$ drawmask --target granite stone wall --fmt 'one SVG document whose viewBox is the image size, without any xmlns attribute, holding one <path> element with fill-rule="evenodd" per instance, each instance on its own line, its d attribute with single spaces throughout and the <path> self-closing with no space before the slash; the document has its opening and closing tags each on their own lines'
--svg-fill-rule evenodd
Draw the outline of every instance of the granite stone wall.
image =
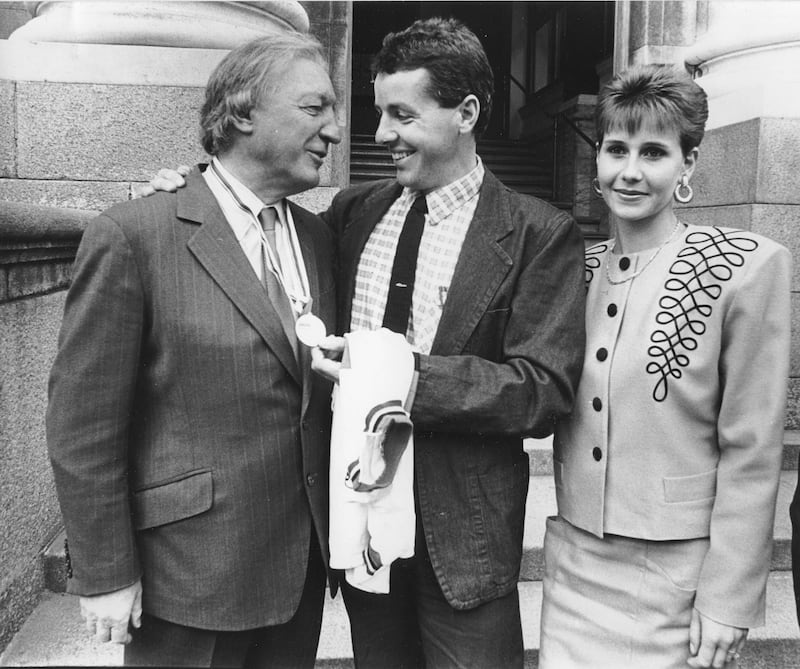
<svg viewBox="0 0 800 669">
<path fill-rule="evenodd" d="M 40 554 L 61 528 L 61 520 L 46 449 L 44 422 L 47 397 L 47 379 L 54 356 L 70 269 L 81 233 L 93 212 L 49 208 L 35 205 L 0 202 L 0 496 L 0 651 L 5 646 L 33 608 L 44 585 Z"/>
</svg>

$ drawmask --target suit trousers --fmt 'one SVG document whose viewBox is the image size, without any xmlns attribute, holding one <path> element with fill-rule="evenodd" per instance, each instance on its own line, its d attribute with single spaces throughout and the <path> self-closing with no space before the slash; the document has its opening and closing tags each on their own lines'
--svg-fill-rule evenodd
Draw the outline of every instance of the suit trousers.
<svg viewBox="0 0 800 669">
<path fill-rule="evenodd" d="M 133 641 L 125 647 L 124 658 L 125 666 L 244 668 L 251 669 L 312 669 L 315 663 L 321 625 L 326 581 L 326 571 L 316 539 L 312 537 L 312 543 L 304 588 L 299 605 L 293 617 L 283 624 L 242 631 L 212 631 L 182 626 L 147 614 L 143 615 L 141 628 L 132 632 Z"/>
<path fill-rule="evenodd" d="M 418 515 L 415 554 L 413 558 L 396 560 L 391 566 L 389 594 L 376 594 L 359 590 L 342 579 L 342 593 L 350 621 L 355 669 L 428 669 L 461 668 L 490 669 L 522 668 L 524 652 L 518 592 L 515 588 L 511 593 L 468 610 L 456 610 L 446 601 L 435 575 L 425 544 Z"/>
</svg>

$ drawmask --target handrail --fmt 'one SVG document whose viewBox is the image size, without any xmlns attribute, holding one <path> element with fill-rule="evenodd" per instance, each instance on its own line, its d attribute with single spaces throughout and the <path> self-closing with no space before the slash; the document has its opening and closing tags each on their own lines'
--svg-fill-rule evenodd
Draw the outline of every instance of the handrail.
<svg viewBox="0 0 800 669">
<path fill-rule="evenodd" d="M 527 100 L 528 95 L 528 91 L 526 87 L 521 84 L 517 78 L 513 75 L 509 73 L 508 76 L 509 80 L 517 86 L 521 90 Z"/>
<path fill-rule="evenodd" d="M 547 110 L 538 102 L 534 96 L 527 96 L 526 92 L 526 99 L 528 103 L 537 107 L 544 115 L 553 120 L 562 119 L 574 130 L 574 132 L 590 146 L 595 149 L 596 145 L 595 141 L 581 130 L 563 111 L 554 113 Z M 510 79 L 524 90 L 525 90 L 513 76 L 509 75 Z"/>
<path fill-rule="evenodd" d="M 571 119 L 563 112 L 558 112 L 553 116 L 561 118 L 590 146 L 594 149 L 596 148 L 596 142 L 586 134 L 576 125 L 572 119 Z"/>
</svg>

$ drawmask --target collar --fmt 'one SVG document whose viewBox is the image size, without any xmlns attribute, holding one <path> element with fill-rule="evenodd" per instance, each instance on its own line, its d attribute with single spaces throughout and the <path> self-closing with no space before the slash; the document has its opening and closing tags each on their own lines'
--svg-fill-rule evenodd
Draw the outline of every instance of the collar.
<svg viewBox="0 0 800 669">
<path fill-rule="evenodd" d="M 232 191 L 242 204 L 257 218 L 262 209 L 267 206 L 275 206 L 281 223 L 285 222 L 284 200 L 279 200 L 275 202 L 265 203 L 227 169 L 223 165 L 215 155 L 211 162 L 225 180 Z M 219 201 L 224 200 L 229 211 L 235 211 L 239 208 L 236 200 L 222 183 L 212 169 L 206 169 L 203 174 L 210 188 Z M 245 216 L 235 216 L 229 222 L 239 243 L 254 222 Z"/>
<path fill-rule="evenodd" d="M 468 173 L 462 177 L 446 185 L 431 191 L 426 195 L 426 199 L 428 210 L 428 216 L 427 220 L 431 225 L 435 225 L 448 217 L 461 207 L 478 195 L 485 175 L 485 170 L 481 158 L 477 157 L 476 166 Z M 418 197 L 419 192 L 404 188 L 400 198 L 408 200 L 408 207 Z"/>
</svg>

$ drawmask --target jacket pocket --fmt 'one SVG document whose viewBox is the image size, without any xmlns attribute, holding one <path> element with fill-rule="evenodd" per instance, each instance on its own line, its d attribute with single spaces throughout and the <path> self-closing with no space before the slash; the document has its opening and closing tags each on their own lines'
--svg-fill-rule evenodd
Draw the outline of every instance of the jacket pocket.
<svg viewBox="0 0 800 669">
<path fill-rule="evenodd" d="M 707 472 L 683 477 L 663 477 L 665 503 L 675 503 L 697 501 L 716 497 L 716 488 L 717 468 Z"/>
<path fill-rule="evenodd" d="M 132 502 L 135 527 L 140 530 L 156 527 L 198 515 L 210 509 L 213 503 L 213 479 L 211 471 L 206 469 L 193 471 L 134 492 Z"/>
</svg>

